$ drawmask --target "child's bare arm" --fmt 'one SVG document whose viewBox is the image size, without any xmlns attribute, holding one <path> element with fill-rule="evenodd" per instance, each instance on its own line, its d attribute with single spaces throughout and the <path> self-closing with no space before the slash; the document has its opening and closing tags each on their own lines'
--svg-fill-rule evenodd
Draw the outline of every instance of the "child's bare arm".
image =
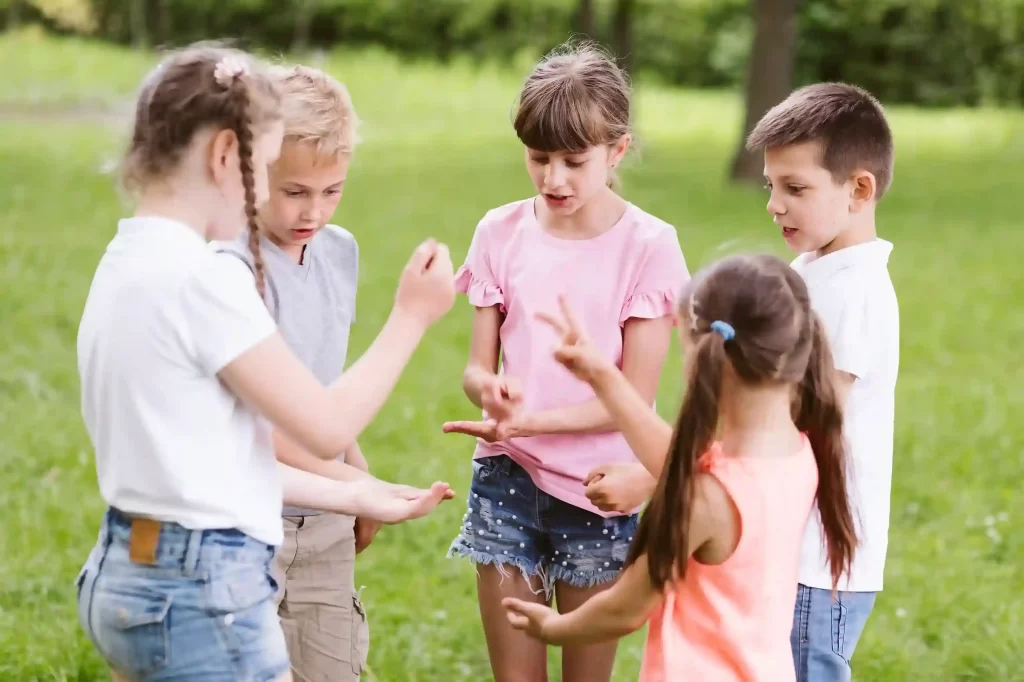
<svg viewBox="0 0 1024 682">
<path fill-rule="evenodd" d="M 598 373 L 593 386 L 599 398 L 606 407 L 636 457 L 655 479 L 659 478 L 672 440 L 673 428 L 652 407 L 652 400 L 639 393 L 624 375 L 612 365 Z"/>
<path fill-rule="evenodd" d="M 345 463 L 350 466 L 362 472 L 369 472 L 369 465 L 357 441 L 345 452 Z"/>
<path fill-rule="evenodd" d="M 218 375 L 236 395 L 255 407 L 275 425 L 307 449 L 324 457 L 333 457 L 350 447 L 376 414 L 390 393 L 427 328 L 446 313 L 454 302 L 454 288 L 451 262 L 446 248 L 428 240 L 417 249 L 402 274 L 394 308 L 378 337 L 362 357 L 337 380 L 325 389 L 295 356 L 278 332 L 238 356 L 219 371 Z"/>
<path fill-rule="evenodd" d="M 362 478 L 369 478 L 370 474 L 349 462 L 340 462 L 333 458 L 327 459 L 321 458 L 305 450 L 291 439 L 279 430 L 275 429 L 273 435 L 275 454 L 278 461 L 286 465 L 335 480 L 350 481 Z"/>
<path fill-rule="evenodd" d="M 650 576 L 648 556 L 645 552 L 632 564 L 625 569 L 613 587 L 596 595 L 572 612 L 561 615 L 546 605 L 512 599 L 503 600 L 510 624 L 547 643 L 556 645 L 587 644 L 619 638 L 641 628 L 664 596 L 662 587 L 653 585 Z M 739 528 L 731 500 L 720 483 L 709 474 L 700 473 L 694 479 L 694 498 L 687 535 L 686 559 L 714 542 L 719 552 L 725 547 L 734 548 L 739 536 Z M 715 556 L 720 562 L 728 556 Z"/>
<path fill-rule="evenodd" d="M 672 436 L 672 428 L 652 409 L 662 365 L 670 342 L 671 320 L 668 316 L 654 320 L 627 320 L 623 357 L 624 369 L 643 377 L 641 386 L 636 385 L 605 356 L 593 346 L 566 300 L 560 297 L 561 317 L 540 312 L 537 318 L 554 328 L 561 338 L 561 345 L 554 350 L 555 358 L 576 377 L 590 385 L 615 425 L 623 434 L 637 457 L 655 478 L 659 477 Z M 653 342 L 650 354 L 645 353 L 645 342 Z"/>
<path fill-rule="evenodd" d="M 502 320 L 499 305 L 482 308 L 476 308 L 473 321 L 470 354 L 463 376 L 463 387 L 465 393 L 472 403 L 479 407 L 483 406 L 481 395 L 497 373 L 499 361 L 500 343 L 499 333 Z"/>
<path fill-rule="evenodd" d="M 624 571 L 614 586 L 594 596 L 569 614 L 558 614 L 546 605 L 506 598 L 503 603 L 507 610 L 509 620 L 513 627 L 526 630 L 530 635 L 547 643 L 561 646 L 593 643 L 620 638 L 641 628 L 661 599 L 661 593 L 654 589 L 649 579 L 646 554 Z"/>
<path fill-rule="evenodd" d="M 626 322 L 623 334 L 623 367 L 620 375 L 628 386 L 631 396 L 644 401 L 649 412 L 656 397 L 661 371 L 670 344 L 672 321 L 670 316 L 656 319 L 645 319 L 631 318 Z M 591 433 L 622 430 L 617 416 L 599 393 L 597 399 L 573 406 L 526 415 L 524 426 L 525 435 L 535 435 L 545 433 Z M 615 367 L 608 362 L 608 367 Z"/>
<path fill-rule="evenodd" d="M 286 505 L 309 508 L 366 518 L 387 523 L 397 523 L 429 514 L 441 501 L 452 498 L 453 494 L 447 483 L 436 482 L 428 489 L 418 489 L 405 486 L 390 485 L 368 478 L 351 481 L 334 480 L 278 462 L 278 468 L 283 490 L 283 501 Z"/>
</svg>

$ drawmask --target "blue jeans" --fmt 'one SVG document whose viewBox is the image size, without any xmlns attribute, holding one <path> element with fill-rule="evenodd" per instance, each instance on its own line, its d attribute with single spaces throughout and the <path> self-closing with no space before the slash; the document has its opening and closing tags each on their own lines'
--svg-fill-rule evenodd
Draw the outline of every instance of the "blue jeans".
<svg viewBox="0 0 1024 682">
<path fill-rule="evenodd" d="M 131 557 L 132 519 L 114 508 L 106 512 L 97 542 L 77 579 L 79 621 L 93 645 L 110 667 L 129 679 L 148 682 L 188 681 L 205 682 L 270 682 L 289 670 L 289 660 L 274 598 L 278 586 L 269 573 L 275 548 L 257 541 L 238 530 L 190 530 L 173 523 L 161 524 L 146 558 Z"/>
<path fill-rule="evenodd" d="M 876 592 L 837 592 L 837 601 L 833 601 L 831 591 L 799 585 L 791 634 L 791 645 L 797 676 L 797 682 L 850 682 L 852 673 L 850 663 L 859 639 L 874 605 Z"/>
<path fill-rule="evenodd" d="M 525 576 L 539 576 L 549 599 L 557 580 L 575 587 L 587 588 L 612 581 L 620 574 L 639 522 L 639 515 L 625 515 L 606 518 L 557 499 L 538 489 L 527 472 L 506 454 L 473 460 L 474 473 L 469 493 L 468 506 L 461 531 L 451 545 L 448 556 L 468 557 L 474 563 L 496 565 L 504 575 L 508 566 L 515 566 Z"/>
</svg>

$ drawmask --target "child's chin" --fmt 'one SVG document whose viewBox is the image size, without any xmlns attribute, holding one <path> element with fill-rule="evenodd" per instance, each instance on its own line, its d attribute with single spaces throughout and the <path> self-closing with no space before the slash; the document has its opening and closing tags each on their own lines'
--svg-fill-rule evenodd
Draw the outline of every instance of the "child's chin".
<svg viewBox="0 0 1024 682">
<path fill-rule="evenodd" d="M 807 252 L 813 249 L 806 249 L 804 244 L 790 240 L 785 240 L 786 244 L 788 250 L 793 253 L 799 255 Z"/>
</svg>

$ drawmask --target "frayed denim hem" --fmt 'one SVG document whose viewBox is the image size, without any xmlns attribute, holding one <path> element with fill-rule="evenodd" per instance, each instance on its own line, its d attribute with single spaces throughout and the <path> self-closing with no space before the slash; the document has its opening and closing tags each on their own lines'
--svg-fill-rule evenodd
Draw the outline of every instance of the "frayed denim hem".
<svg viewBox="0 0 1024 682">
<path fill-rule="evenodd" d="M 616 580 L 619 576 L 619 571 L 599 569 L 590 571 L 570 570 L 555 563 L 548 571 L 552 583 L 560 581 L 577 588 L 589 588 L 607 584 Z"/>
<path fill-rule="evenodd" d="M 520 557 L 482 552 L 475 550 L 456 540 L 448 551 L 447 558 L 468 558 L 474 565 L 493 565 L 501 575 L 503 581 L 511 576 L 509 569 L 510 566 L 518 569 L 533 594 L 544 594 L 548 601 L 552 600 L 554 586 L 543 566 L 535 567 L 528 564 Z M 541 590 L 534 590 L 530 585 L 530 578 L 535 576 L 541 580 Z"/>
<path fill-rule="evenodd" d="M 549 567 L 541 566 L 537 567 L 531 566 L 518 557 L 491 553 L 475 550 L 456 540 L 447 553 L 447 558 L 467 558 L 476 565 L 493 565 L 499 571 L 503 580 L 511 576 L 509 567 L 517 568 L 529 586 L 530 578 L 535 577 L 539 578 L 542 586 L 540 590 L 530 590 L 534 594 L 544 594 L 547 601 L 553 600 L 556 583 L 560 581 L 572 587 L 584 589 L 610 583 L 619 577 L 619 571 L 598 569 L 591 571 L 573 571 L 556 564 Z"/>
</svg>

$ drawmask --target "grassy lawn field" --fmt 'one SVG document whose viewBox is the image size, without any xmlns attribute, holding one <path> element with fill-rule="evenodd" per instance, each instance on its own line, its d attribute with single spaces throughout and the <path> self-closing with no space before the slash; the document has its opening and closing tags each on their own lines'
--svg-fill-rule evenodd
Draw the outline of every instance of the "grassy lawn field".
<svg viewBox="0 0 1024 682">
<path fill-rule="evenodd" d="M 1024 656 L 1024 425 L 1013 423 L 1024 410 L 1024 335 L 1020 172 L 1024 130 L 1019 112 L 893 109 L 897 151 L 895 185 L 879 210 L 881 234 L 896 244 L 890 264 L 901 307 L 902 337 L 890 543 L 885 585 L 855 658 L 856 679 L 872 681 L 1019 680 Z M 103 506 L 97 490 L 91 448 L 80 418 L 75 346 L 78 321 L 94 267 L 123 212 L 109 171 L 128 132 L 115 118 L 94 113 L 129 96 L 152 58 L 101 46 L 25 36 L 0 38 L 0 63 L 11 64 L 0 86 L 0 681 L 109 679 L 77 624 L 72 581 L 95 538 Z M 356 233 L 361 249 L 361 281 L 351 358 L 367 347 L 389 311 L 397 275 L 414 245 L 430 234 L 449 243 L 457 263 L 464 257 L 477 220 L 490 208 L 528 195 L 530 188 L 509 116 L 520 74 L 493 69 L 402 64 L 383 55 L 329 56 L 326 67 L 349 84 L 366 127 L 336 221 Z M 477 414 L 459 387 L 469 340 L 471 308 L 462 297 L 451 315 L 431 331 L 383 412 L 360 440 L 375 474 L 417 484 L 443 477 L 457 487 L 458 498 L 427 519 L 385 529 L 358 562 L 357 577 L 371 618 L 373 678 L 390 682 L 490 679 L 470 564 L 444 558 L 464 509 L 473 443 L 467 437 L 442 435 L 441 422 Z M 641 151 L 625 171 L 625 196 L 676 226 L 691 271 L 726 253 L 756 249 L 785 253 L 758 191 L 729 187 L 722 181 L 739 128 L 740 101 L 732 94 L 648 89 L 639 84 L 637 98 Z M 659 407 L 667 416 L 679 405 L 679 355 L 674 346 L 662 383 Z M 615 680 L 636 680 L 643 635 L 637 632 L 621 644 Z"/>
</svg>

